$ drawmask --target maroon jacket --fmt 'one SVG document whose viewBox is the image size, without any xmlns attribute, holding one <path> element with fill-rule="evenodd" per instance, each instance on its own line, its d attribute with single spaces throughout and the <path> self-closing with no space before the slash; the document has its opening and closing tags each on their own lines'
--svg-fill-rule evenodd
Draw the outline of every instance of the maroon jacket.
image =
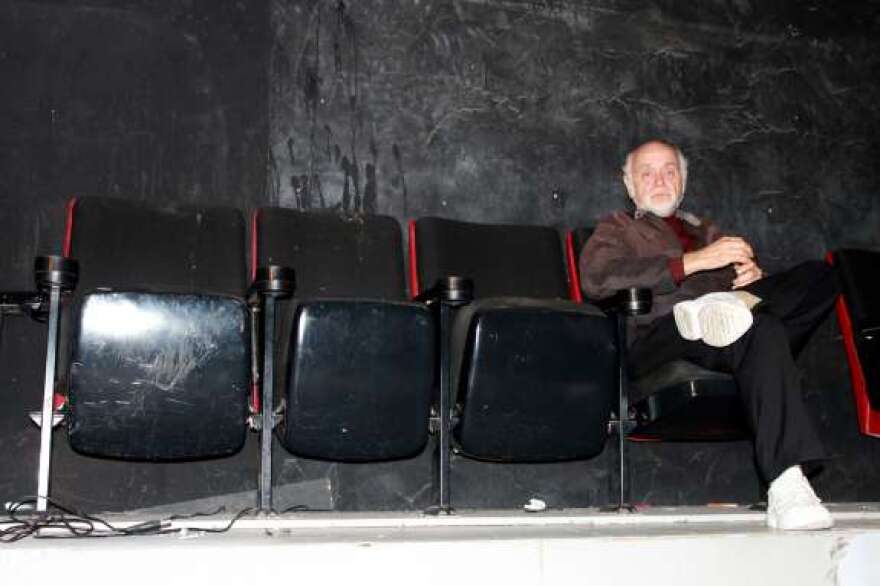
<svg viewBox="0 0 880 586">
<path fill-rule="evenodd" d="M 709 292 L 730 290 L 736 274 L 732 267 L 696 273 L 687 277 L 680 283 L 675 282 L 669 263 L 681 258 L 683 252 L 681 242 L 675 232 L 662 218 L 649 214 L 636 218 L 624 212 L 615 212 L 600 221 L 580 255 L 579 266 L 582 287 L 588 299 L 599 300 L 610 296 L 619 290 L 632 287 L 649 288 L 653 290 L 653 306 L 650 313 L 636 319 L 637 326 L 643 326 L 671 311 L 673 305 L 680 301 L 694 298 Z M 697 250 L 723 236 L 716 224 L 684 212 L 676 212 Z"/>
</svg>

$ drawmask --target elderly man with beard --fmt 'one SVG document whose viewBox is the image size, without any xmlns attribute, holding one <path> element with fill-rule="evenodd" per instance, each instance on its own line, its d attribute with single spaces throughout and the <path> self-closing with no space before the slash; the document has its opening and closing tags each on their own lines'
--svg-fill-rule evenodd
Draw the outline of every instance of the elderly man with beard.
<svg viewBox="0 0 880 586">
<path fill-rule="evenodd" d="M 658 140 L 642 144 L 626 156 L 622 180 L 635 206 L 634 213 L 616 212 L 601 220 L 580 256 L 579 265 L 583 289 L 594 300 L 609 297 L 619 290 L 634 287 L 652 289 L 654 297 L 652 312 L 638 318 L 630 349 L 630 370 L 636 377 L 678 358 L 734 375 L 753 432 L 758 468 L 769 485 L 767 525 L 781 530 L 822 529 L 834 526 L 832 517 L 816 496 L 800 466 L 824 458 L 825 452 L 805 407 L 795 358 L 832 307 L 838 291 L 833 269 L 818 261 L 808 261 L 780 274 L 766 276 L 758 264 L 753 248 L 744 238 L 727 234 L 710 221 L 679 210 L 687 182 L 687 161 L 677 146 Z"/>
</svg>

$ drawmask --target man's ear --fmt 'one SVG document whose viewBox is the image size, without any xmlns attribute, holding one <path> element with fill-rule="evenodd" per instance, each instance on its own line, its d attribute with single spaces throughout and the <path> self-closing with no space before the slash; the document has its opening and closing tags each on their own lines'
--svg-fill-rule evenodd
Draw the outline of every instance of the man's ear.
<svg viewBox="0 0 880 586">
<path fill-rule="evenodd" d="M 634 191 L 635 193 L 631 175 L 626 173 L 622 173 L 622 179 L 628 194 L 631 200 L 635 203 Z"/>
</svg>

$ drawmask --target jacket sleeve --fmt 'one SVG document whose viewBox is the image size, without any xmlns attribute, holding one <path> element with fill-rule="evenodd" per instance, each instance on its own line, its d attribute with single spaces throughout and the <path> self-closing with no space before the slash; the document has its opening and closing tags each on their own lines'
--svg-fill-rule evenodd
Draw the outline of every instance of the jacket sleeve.
<svg viewBox="0 0 880 586">
<path fill-rule="evenodd" d="M 600 222 L 581 253 L 579 260 L 579 267 L 582 288 L 589 299 L 600 300 L 611 296 L 620 290 L 633 287 L 650 288 L 656 294 L 669 293 L 677 288 L 670 269 L 670 258 L 664 255 L 646 256 L 639 257 L 627 244 L 625 237 L 626 223 L 613 215 Z"/>
</svg>

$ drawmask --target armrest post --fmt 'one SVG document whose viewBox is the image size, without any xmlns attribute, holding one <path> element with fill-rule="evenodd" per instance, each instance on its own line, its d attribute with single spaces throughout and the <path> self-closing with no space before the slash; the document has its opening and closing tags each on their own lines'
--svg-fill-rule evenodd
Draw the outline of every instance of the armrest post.
<svg viewBox="0 0 880 586">
<path fill-rule="evenodd" d="M 37 288 L 44 294 L 48 294 L 49 304 L 48 330 L 43 399 L 40 422 L 41 433 L 37 485 L 37 512 L 45 513 L 48 505 L 53 421 L 54 417 L 54 404 L 58 335 L 60 317 L 61 295 L 74 290 L 78 277 L 78 264 L 76 260 L 59 256 L 42 256 L 35 259 L 34 269 Z"/>
<path fill-rule="evenodd" d="M 618 414 L 616 424 L 619 454 L 619 478 L 618 511 L 632 511 L 633 507 L 628 504 L 629 489 L 626 472 L 626 437 L 629 431 L 628 380 L 628 341 L 627 337 L 628 319 L 648 313 L 652 304 L 652 291 L 648 289 L 630 288 L 619 292 L 615 297 L 618 345 L 619 391 Z"/>
<path fill-rule="evenodd" d="M 452 512 L 450 483 L 451 471 L 450 457 L 452 424 L 453 395 L 452 382 L 454 377 L 451 371 L 452 363 L 450 352 L 451 329 L 453 309 L 470 303 L 473 299 L 473 280 L 459 276 L 446 276 L 438 281 L 436 285 L 428 292 L 439 304 L 441 342 L 440 347 L 440 402 L 439 407 L 440 415 L 437 464 L 439 483 L 439 496 L 438 507 L 439 511 L 448 514 Z"/>
<path fill-rule="evenodd" d="M 295 288 L 295 273 L 292 269 L 275 265 L 258 268 L 251 290 L 259 296 L 263 310 L 263 368 L 261 380 L 262 384 L 259 426 L 260 434 L 261 456 L 259 487 L 259 508 L 262 513 L 272 512 L 272 433 L 276 423 L 274 410 L 275 358 L 275 334 L 276 304 L 278 300 L 292 295 Z"/>
</svg>

